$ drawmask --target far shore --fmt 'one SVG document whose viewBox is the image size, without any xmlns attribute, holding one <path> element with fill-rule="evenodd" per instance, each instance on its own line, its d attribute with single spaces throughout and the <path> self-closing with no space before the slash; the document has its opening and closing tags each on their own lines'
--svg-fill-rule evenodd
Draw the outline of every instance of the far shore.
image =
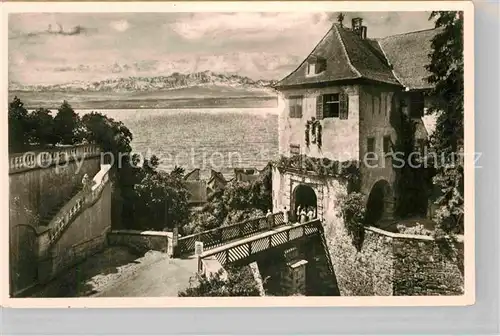
<svg viewBox="0 0 500 336">
<path fill-rule="evenodd" d="M 28 94 L 21 92 L 11 92 L 9 95 L 9 101 L 16 95 L 20 98 L 28 109 L 42 108 L 53 109 L 57 109 L 63 100 L 67 100 L 74 109 L 86 110 L 91 109 L 175 109 L 222 108 L 273 108 L 278 106 L 278 102 L 277 97 L 267 96 L 251 96 L 229 97 L 204 97 L 182 98 L 159 98 L 117 99 L 87 100 L 76 97 L 73 100 L 69 95 L 65 97 L 54 97 L 54 99 L 38 98 L 35 92 Z"/>
</svg>

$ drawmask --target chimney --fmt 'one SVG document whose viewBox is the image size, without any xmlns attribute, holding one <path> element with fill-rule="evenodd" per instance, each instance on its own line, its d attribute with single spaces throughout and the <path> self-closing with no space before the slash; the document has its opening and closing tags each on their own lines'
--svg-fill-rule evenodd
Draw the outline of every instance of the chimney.
<svg viewBox="0 0 500 336">
<path fill-rule="evenodd" d="M 363 19 L 360 17 L 355 17 L 357 18 L 352 18 L 352 30 L 359 35 L 362 39 L 366 39 L 367 35 L 367 27 L 362 25 Z"/>
</svg>

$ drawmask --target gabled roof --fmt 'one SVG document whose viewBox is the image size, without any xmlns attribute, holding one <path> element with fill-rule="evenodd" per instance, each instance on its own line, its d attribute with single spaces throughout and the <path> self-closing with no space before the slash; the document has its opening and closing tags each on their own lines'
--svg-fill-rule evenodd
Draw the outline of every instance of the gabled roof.
<svg viewBox="0 0 500 336">
<path fill-rule="evenodd" d="M 378 40 L 381 47 L 386 56 L 392 65 L 397 78 L 404 86 L 410 89 L 427 89 L 433 86 L 427 82 L 426 78 L 430 76 L 430 72 L 426 69 L 426 65 L 430 63 L 429 55 L 432 51 L 431 42 L 435 35 L 439 33 L 442 29 L 428 29 L 419 31 L 396 35 L 386 37 Z"/>
<path fill-rule="evenodd" d="M 390 36 L 380 39 L 363 39 L 356 33 L 350 29 L 334 23 L 331 28 L 309 55 L 295 70 L 275 85 L 276 88 L 308 84 L 315 84 L 348 80 L 362 79 L 403 86 L 411 90 L 426 89 L 433 87 L 425 80 L 430 74 L 425 67 L 429 62 L 429 55 L 431 51 L 431 39 L 441 30 L 432 29 Z M 319 74 L 310 76 L 306 76 L 307 60 L 319 56 L 327 61 L 326 70 Z"/>
<path fill-rule="evenodd" d="M 210 178 L 208 182 L 208 184 L 210 184 L 215 180 L 217 179 L 220 182 L 226 185 L 227 181 L 222 173 L 211 169 L 211 174 Z"/>
<path fill-rule="evenodd" d="M 202 203 L 207 201 L 207 186 L 205 181 L 186 181 L 184 182 L 189 194 L 188 202 L 191 203 Z"/>
<path fill-rule="evenodd" d="M 365 79 L 392 84 L 399 85 L 398 80 L 394 76 L 384 57 L 372 45 L 368 40 L 362 40 L 359 36 L 349 29 L 334 23 L 332 27 L 304 61 L 299 65 L 297 69 L 276 84 L 275 87 L 282 87 L 306 84 L 314 84 L 346 80 L 361 79 Z M 307 65 L 307 61 L 311 56 L 326 59 L 326 70 L 318 74 L 310 76 L 306 76 Z"/>
<path fill-rule="evenodd" d="M 200 179 L 200 169 L 198 168 L 196 168 L 184 176 L 184 179 L 187 181 L 199 181 Z"/>
</svg>

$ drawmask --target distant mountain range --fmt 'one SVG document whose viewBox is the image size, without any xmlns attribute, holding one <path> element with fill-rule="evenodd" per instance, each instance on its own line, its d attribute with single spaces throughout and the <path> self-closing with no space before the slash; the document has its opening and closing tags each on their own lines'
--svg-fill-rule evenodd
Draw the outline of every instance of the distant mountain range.
<svg viewBox="0 0 500 336">
<path fill-rule="evenodd" d="M 70 83 L 49 85 L 24 85 L 17 83 L 11 82 L 9 86 L 9 91 L 53 92 L 139 92 L 153 92 L 186 88 L 200 86 L 217 86 L 240 87 L 252 91 L 252 89 L 264 89 L 273 85 L 277 81 L 271 80 L 252 80 L 251 78 L 234 74 L 228 74 L 216 73 L 209 71 L 189 73 L 188 74 L 174 73 L 168 76 L 140 77 L 133 77 L 117 78 L 94 82 L 89 82 L 75 81 Z"/>
</svg>

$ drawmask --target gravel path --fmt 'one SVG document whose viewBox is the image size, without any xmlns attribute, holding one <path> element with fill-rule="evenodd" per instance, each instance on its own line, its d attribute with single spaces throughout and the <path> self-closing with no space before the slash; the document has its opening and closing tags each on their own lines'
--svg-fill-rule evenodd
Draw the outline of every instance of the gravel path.
<svg viewBox="0 0 500 336">
<path fill-rule="evenodd" d="M 101 297 L 142 297 L 177 296 L 178 291 L 183 290 L 189 286 L 189 281 L 196 271 L 197 264 L 195 259 L 171 259 L 164 253 L 156 251 L 150 251 L 140 257 L 130 252 L 127 248 L 119 247 L 109 247 L 104 251 L 89 258 L 82 263 L 67 271 L 32 296 L 37 297 L 80 297 L 84 296 Z"/>
</svg>

